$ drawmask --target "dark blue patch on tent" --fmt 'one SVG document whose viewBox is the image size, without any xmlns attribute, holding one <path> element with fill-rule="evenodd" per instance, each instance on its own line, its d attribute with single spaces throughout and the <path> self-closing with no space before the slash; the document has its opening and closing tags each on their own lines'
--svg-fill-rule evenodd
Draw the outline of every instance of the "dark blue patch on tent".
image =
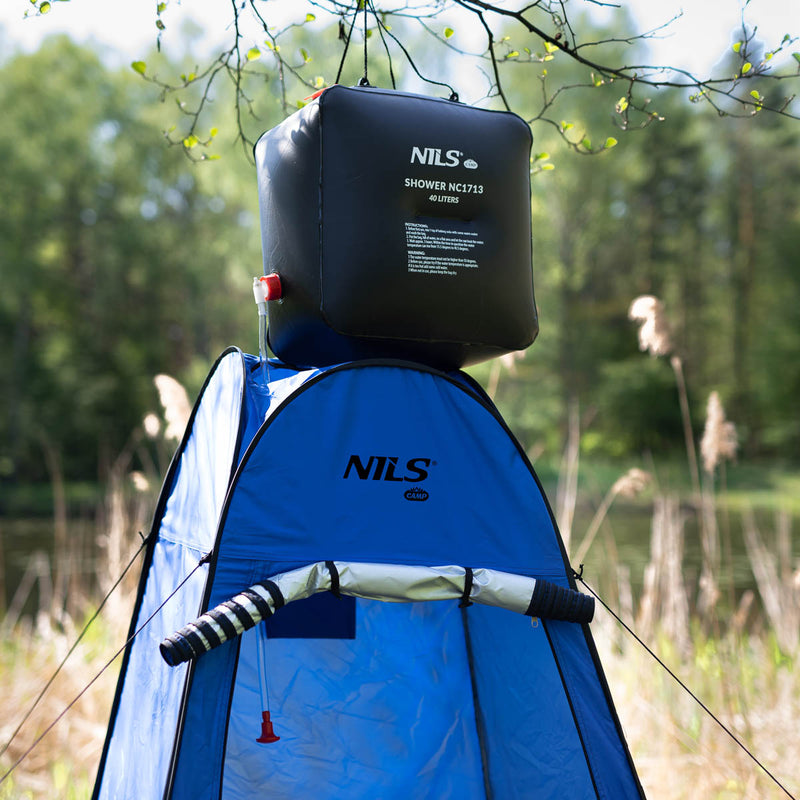
<svg viewBox="0 0 800 800">
<path fill-rule="evenodd" d="M 356 624 L 356 603 L 353 597 L 336 597 L 330 594 L 319 594 L 286 606 L 276 615 L 265 622 L 269 638 L 290 638 L 351 639 L 355 638 Z"/>
</svg>

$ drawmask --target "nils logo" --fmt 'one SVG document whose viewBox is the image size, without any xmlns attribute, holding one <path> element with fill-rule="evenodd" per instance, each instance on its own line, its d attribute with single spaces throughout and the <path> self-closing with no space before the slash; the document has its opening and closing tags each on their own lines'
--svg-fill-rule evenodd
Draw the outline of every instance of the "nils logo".
<svg viewBox="0 0 800 800">
<path fill-rule="evenodd" d="M 411 151 L 410 164 L 416 164 L 453 168 L 454 167 L 463 166 L 469 169 L 478 169 L 478 164 L 474 159 L 468 158 L 462 162 L 462 159 L 465 154 L 461 151 L 454 149 L 449 149 L 443 152 L 441 148 L 425 147 L 419 147 L 413 146 Z"/>
<path fill-rule="evenodd" d="M 435 464 L 430 458 L 418 457 L 409 459 L 402 465 L 398 456 L 380 456 L 372 455 L 365 458 L 353 453 L 349 458 L 343 474 L 343 479 L 355 478 L 359 480 L 368 480 L 390 482 L 419 484 L 428 478 L 431 466 Z M 423 501 L 428 499 L 429 493 L 419 486 L 412 486 L 404 494 L 405 499 L 413 501 Z"/>
</svg>

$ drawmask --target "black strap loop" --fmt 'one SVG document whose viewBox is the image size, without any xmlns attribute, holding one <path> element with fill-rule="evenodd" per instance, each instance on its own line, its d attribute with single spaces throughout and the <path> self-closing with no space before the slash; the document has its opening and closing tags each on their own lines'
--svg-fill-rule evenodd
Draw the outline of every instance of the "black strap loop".
<svg viewBox="0 0 800 800">
<path fill-rule="evenodd" d="M 325 564 L 331 576 L 331 585 L 330 592 L 340 599 L 342 596 L 340 588 L 340 578 L 338 570 L 333 561 L 326 561 Z"/>
<path fill-rule="evenodd" d="M 473 568 L 465 567 L 464 587 L 461 599 L 459 603 L 459 608 L 465 608 L 470 606 L 473 604 L 470 599 L 473 581 Z"/>
<path fill-rule="evenodd" d="M 368 79 L 368 16 L 369 4 L 367 0 L 363 0 L 363 24 L 364 28 L 363 32 L 364 42 L 364 73 L 363 77 L 359 82 L 358 86 L 370 86 Z"/>
<path fill-rule="evenodd" d="M 277 611 L 285 605 L 285 599 L 279 587 L 272 580 L 265 580 L 257 584 L 267 590 L 272 598 L 275 611 Z"/>
</svg>

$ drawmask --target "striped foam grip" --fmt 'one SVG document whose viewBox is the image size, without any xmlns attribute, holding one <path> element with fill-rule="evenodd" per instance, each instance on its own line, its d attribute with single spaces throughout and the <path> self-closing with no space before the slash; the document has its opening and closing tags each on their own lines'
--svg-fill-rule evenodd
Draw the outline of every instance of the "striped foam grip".
<svg viewBox="0 0 800 800">
<path fill-rule="evenodd" d="M 270 616 L 286 603 L 277 585 L 268 579 L 254 585 L 215 607 L 164 640 L 159 647 L 162 656 L 170 667 L 194 659 L 229 640 L 235 638 Z"/>
</svg>

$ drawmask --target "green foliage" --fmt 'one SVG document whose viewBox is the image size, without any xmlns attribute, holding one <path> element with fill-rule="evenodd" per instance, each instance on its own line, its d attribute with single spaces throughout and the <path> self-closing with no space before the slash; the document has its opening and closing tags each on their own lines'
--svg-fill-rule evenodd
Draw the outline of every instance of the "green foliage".
<svg viewBox="0 0 800 800">
<path fill-rule="evenodd" d="M 669 365 L 660 360 L 642 356 L 635 356 L 622 361 L 608 362 L 602 366 L 600 379 L 593 396 L 598 412 L 590 430 L 597 450 L 616 456 L 647 450 L 663 453 L 680 443 L 681 425 L 675 381 Z"/>
<path fill-rule="evenodd" d="M 251 350 L 254 338 L 247 284 L 261 269 L 254 169 L 231 148 L 238 132 L 230 111 L 235 87 L 222 84 L 190 129 L 174 125 L 174 105 L 157 103 L 159 76 L 180 75 L 182 109 L 193 108 L 202 93 L 194 57 L 168 62 L 163 53 L 148 53 L 119 72 L 108 71 L 89 51 L 55 39 L 34 56 L 19 56 L 0 67 L 0 102 L 6 111 L 0 137 L 0 190 L 5 200 L 0 225 L 4 291 L 0 297 L 0 337 L 7 357 L 0 361 L 0 383 L 9 411 L 0 422 L 0 478 L 45 479 L 40 439 L 45 434 L 62 454 L 66 480 L 92 480 L 154 405 L 151 375 L 167 371 L 197 390 L 213 357 L 230 342 Z M 629 302 L 639 294 L 656 294 L 663 300 L 683 359 L 696 428 L 702 424 L 704 401 L 713 387 L 730 403 L 729 412 L 750 452 L 795 457 L 800 440 L 796 398 L 800 392 L 800 283 L 793 261 L 800 245 L 800 202 L 792 188 L 800 177 L 795 124 L 772 116 L 736 123 L 695 112 L 676 91 L 652 95 L 660 120 L 634 134 L 624 129 L 633 106 L 643 107 L 646 99 L 563 57 L 539 65 L 543 89 L 575 84 L 575 91 L 553 94 L 549 115 L 559 124 L 532 123 L 536 145 L 532 155 L 534 274 L 542 333 L 514 376 L 502 373 L 496 400 L 526 445 L 559 452 L 568 402 L 576 398 L 588 421 L 583 443 L 596 452 L 619 454 L 644 447 L 681 448 L 668 365 L 637 353 L 635 327 L 625 318 Z M 341 44 L 332 31 L 323 41 L 310 15 L 283 44 L 303 64 L 313 59 L 313 88 L 321 88 L 338 64 Z M 311 90 L 288 75 L 286 85 L 246 82 L 241 91 L 268 102 L 268 115 L 243 121 L 252 137 L 281 120 L 286 106 L 301 106 Z M 531 97 L 529 75 L 520 70 L 521 53 L 553 55 L 535 36 L 497 43 L 517 56 L 501 66 L 507 98 L 523 115 Z M 386 63 L 376 59 L 369 76 L 374 85 L 390 85 Z M 755 103 L 779 103 L 776 90 L 748 90 Z M 274 58 L 269 39 L 255 46 L 263 61 Z M 361 68 L 357 54 L 345 64 L 345 76 Z M 183 154 L 199 160 L 222 159 L 198 169 Z M 476 371 L 485 382 L 493 373 L 489 365 Z M 164 147 L 164 130 L 177 147 Z M 437 35 L 452 39 L 452 27 Z"/>
<path fill-rule="evenodd" d="M 242 192 L 233 170 L 226 175 L 200 174 L 176 149 L 164 148 L 158 113 L 145 86 L 129 68 L 118 74 L 108 72 L 92 54 L 62 38 L 48 42 L 37 55 L 15 57 L 0 70 L 0 103 L 6 111 L 0 137 L 0 191 L 5 199 L 0 228 L 4 291 L 0 296 L 0 333 L 6 358 L 0 359 L 0 385 L 8 411 L 0 421 L 2 479 L 45 480 L 40 439 L 45 436 L 61 455 L 66 479 L 96 478 L 104 463 L 116 455 L 156 400 L 150 379 L 159 372 L 181 375 L 199 356 L 209 362 L 226 344 L 246 339 L 247 280 L 260 269 L 257 209 L 252 193 Z"/>
</svg>

